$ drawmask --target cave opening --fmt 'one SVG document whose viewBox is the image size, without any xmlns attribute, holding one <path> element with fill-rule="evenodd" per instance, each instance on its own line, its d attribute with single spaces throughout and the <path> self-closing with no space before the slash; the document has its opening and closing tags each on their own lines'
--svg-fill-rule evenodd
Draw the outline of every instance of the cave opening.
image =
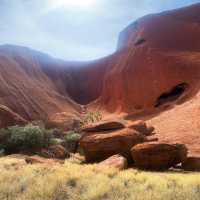
<svg viewBox="0 0 200 200">
<path fill-rule="evenodd" d="M 183 95 L 183 94 L 189 86 L 187 83 L 182 83 L 178 85 L 177 85 L 174 87 L 169 91 L 164 93 L 159 96 L 156 102 L 155 107 L 160 107 L 160 106 L 170 102 L 176 101 L 179 97 Z"/>
<path fill-rule="evenodd" d="M 140 45 L 146 42 L 146 40 L 142 38 L 138 39 L 135 43 L 135 47 L 136 46 Z"/>
</svg>

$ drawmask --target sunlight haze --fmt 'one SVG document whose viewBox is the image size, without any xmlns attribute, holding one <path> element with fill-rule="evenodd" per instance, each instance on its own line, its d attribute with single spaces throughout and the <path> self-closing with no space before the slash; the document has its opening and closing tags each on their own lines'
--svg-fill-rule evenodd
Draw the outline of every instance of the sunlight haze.
<svg viewBox="0 0 200 200">
<path fill-rule="evenodd" d="M 0 7 L 0 15 L 1 19 L 0 24 L 0 44 L 10 44 L 26 46 L 49 54 L 55 57 L 70 60 L 89 60 L 99 58 L 110 54 L 114 52 L 116 48 L 119 33 L 128 25 L 138 18 L 150 13 L 160 12 L 164 10 L 172 9 L 188 5 L 199 2 L 198 0 L 177 0 L 179 1 L 169 0 L 158 1 L 152 0 L 143 0 L 139 1 L 133 0 L 71 0 L 8 0 L 1 0 Z"/>
</svg>

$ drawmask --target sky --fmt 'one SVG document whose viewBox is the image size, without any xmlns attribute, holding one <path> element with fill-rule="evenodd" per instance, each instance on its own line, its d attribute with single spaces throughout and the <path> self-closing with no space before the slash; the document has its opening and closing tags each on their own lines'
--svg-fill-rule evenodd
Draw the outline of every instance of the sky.
<svg viewBox="0 0 200 200">
<path fill-rule="evenodd" d="M 160 12 L 166 10 L 172 9 L 200 2 L 200 0 L 0 0 L 0 44 L 11 44 L 29 47 L 51 55 L 51 56 L 67 60 L 91 60 L 106 56 L 114 52 L 116 48 L 119 33 L 128 25 L 137 19 L 147 14 Z"/>
</svg>

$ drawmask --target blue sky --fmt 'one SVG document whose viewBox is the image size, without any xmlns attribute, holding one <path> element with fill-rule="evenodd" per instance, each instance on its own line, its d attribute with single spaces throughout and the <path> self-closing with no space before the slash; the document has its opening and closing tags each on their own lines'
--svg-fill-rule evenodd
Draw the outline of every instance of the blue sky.
<svg viewBox="0 0 200 200">
<path fill-rule="evenodd" d="M 99 58 L 108 55 L 115 51 L 119 32 L 129 24 L 138 18 L 146 14 L 159 12 L 165 10 L 176 8 L 200 2 L 200 0 L 0 0 L 0 44 L 12 44 L 25 46 L 42 51 L 56 57 L 68 60 L 89 60 Z M 91 1 L 92 4 L 84 5 L 83 1 Z M 72 5 L 70 1 L 75 3 Z"/>
</svg>

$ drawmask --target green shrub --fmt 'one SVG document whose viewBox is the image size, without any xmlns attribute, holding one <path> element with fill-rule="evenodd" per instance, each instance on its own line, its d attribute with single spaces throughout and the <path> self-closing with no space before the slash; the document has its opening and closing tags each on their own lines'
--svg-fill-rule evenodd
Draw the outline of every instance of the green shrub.
<svg viewBox="0 0 200 200">
<path fill-rule="evenodd" d="M 70 152 L 75 153 L 77 150 L 80 137 L 81 137 L 80 134 L 79 134 L 74 131 L 68 131 L 67 133 L 66 131 L 66 136 L 64 138 L 65 144 L 65 148 Z"/>
<path fill-rule="evenodd" d="M 8 152 L 27 151 L 35 152 L 36 150 L 40 149 L 49 145 L 52 137 L 52 134 L 50 130 L 47 130 L 38 126 L 35 126 L 31 124 L 30 124 L 23 127 L 19 126 L 15 126 L 9 127 L 6 129 L 1 129 L 0 132 L 0 146 Z"/>
<path fill-rule="evenodd" d="M 57 138 L 53 138 L 50 140 L 50 144 L 53 145 L 61 145 L 65 142 L 63 141 L 65 140 Z"/>
<path fill-rule="evenodd" d="M 100 112 L 98 111 L 96 112 L 88 112 L 84 117 L 81 124 L 82 124 L 82 126 L 92 123 L 98 122 L 102 120 L 102 116 Z"/>
<path fill-rule="evenodd" d="M 64 137 L 65 141 L 71 142 L 74 141 L 79 141 L 80 137 L 80 134 L 75 132 L 76 131 L 68 131 L 67 133 L 66 131 L 66 136 Z"/>
</svg>

